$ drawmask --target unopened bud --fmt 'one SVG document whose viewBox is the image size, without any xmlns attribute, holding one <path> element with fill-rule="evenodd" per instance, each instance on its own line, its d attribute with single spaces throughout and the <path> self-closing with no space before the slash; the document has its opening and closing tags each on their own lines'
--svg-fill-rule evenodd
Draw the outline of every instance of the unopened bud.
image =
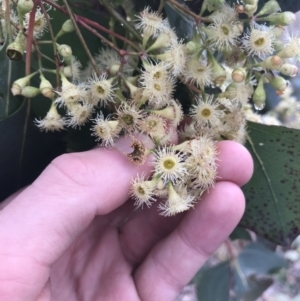
<svg viewBox="0 0 300 301">
<path fill-rule="evenodd" d="M 55 38 L 55 40 L 56 40 L 63 35 L 67 33 L 70 33 L 74 31 L 75 29 L 72 21 L 69 19 L 70 20 L 66 20 L 63 24 L 60 30 L 57 34 Z"/>
<path fill-rule="evenodd" d="M 246 5 L 245 5 L 244 9 L 244 13 L 248 15 L 248 17 L 252 17 L 255 13 L 256 12 L 258 7 L 257 4 L 253 5 L 252 4 L 248 4 Z"/>
<path fill-rule="evenodd" d="M 31 0 L 18 0 L 17 7 L 18 16 L 21 26 L 22 27 L 23 27 L 23 23 L 24 15 L 30 12 L 34 6 L 34 2 Z"/>
<path fill-rule="evenodd" d="M 253 99 L 254 104 L 256 109 L 260 110 L 264 108 L 266 100 L 266 93 L 264 87 L 264 76 L 262 75 L 259 80 L 258 84 L 254 92 L 252 97 Z"/>
<path fill-rule="evenodd" d="M 284 31 L 284 27 L 280 25 L 276 26 L 272 28 L 271 27 L 271 32 L 275 39 L 277 39 L 281 37 L 283 35 Z"/>
<path fill-rule="evenodd" d="M 278 13 L 270 15 L 266 17 L 264 17 L 264 20 L 267 21 L 271 22 L 277 25 L 281 25 L 286 26 L 292 23 L 296 20 L 296 17 L 294 13 L 293 12 L 285 11 L 287 12 Z"/>
<path fill-rule="evenodd" d="M 187 54 L 191 55 L 196 53 L 197 52 L 199 48 L 199 44 L 194 42 L 195 41 L 190 41 L 186 44 L 185 45 L 185 49 L 186 47 Z"/>
<path fill-rule="evenodd" d="M 283 41 L 279 40 L 275 40 L 273 44 L 274 49 L 277 53 L 278 52 L 282 51 L 285 47 L 285 43 Z"/>
<path fill-rule="evenodd" d="M 16 95 L 20 95 L 22 91 L 28 84 L 30 80 L 37 72 L 35 72 L 25 77 L 19 79 L 13 82 L 12 86 L 11 91 L 14 96 Z"/>
<path fill-rule="evenodd" d="M 74 31 L 75 29 L 72 21 L 70 20 L 71 19 L 67 20 L 63 23 L 62 28 L 62 29 L 65 33 L 69 33 Z"/>
<path fill-rule="evenodd" d="M 277 1 L 273 0 L 268 0 L 270 1 L 266 2 L 260 11 L 256 16 L 269 15 L 277 12 L 281 10 L 281 9 Z"/>
<path fill-rule="evenodd" d="M 231 75 L 233 81 L 237 83 L 243 82 L 246 78 L 247 74 L 247 71 L 243 68 L 238 68 L 234 69 Z"/>
<path fill-rule="evenodd" d="M 109 69 L 110 75 L 114 76 L 119 72 L 120 68 L 120 64 L 115 64 L 111 65 Z"/>
<path fill-rule="evenodd" d="M 27 98 L 32 98 L 40 94 L 40 89 L 35 87 L 29 86 L 27 86 L 22 90 L 21 95 Z"/>
<path fill-rule="evenodd" d="M 282 66 L 283 62 L 283 60 L 278 56 L 270 56 L 265 60 L 259 63 L 258 65 L 264 68 L 272 70 L 277 70 Z"/>
<path fill-rule="evenodd" d="M 72 51 L 71 47 L 65 44 L 59 45 L 57 43 L 57 49 L 59 54 L 63 57 L 70 57 L 72 55 Z"/>
<path fill-rule="evenodd" d="M 286 80 L 282 77 L 275 75 L 270 78 L 269 79 L 270 84 L 274 87 L 276 91 L 283 92 L 284 92 L 287 86 L 287 84 Z"/>
<path fill-rule="evenodd" d="M 226 0 L 209 0 L 207 4 L 207 10 L 210 12 L 214 11 L 220 8 L 221 6 L 225 1 Z"/>
<path fill-rule="evenodd" d="M 287 76 L 294 77 L 298 74 L 298 68 L 294 65 L 286 63 L 287 64 L 283 64 L 279 70 L 282 74 Z"/>
<path fill-rule="evenodd" d="M 40 77 L 41 80 L 39 88 L 41 93 L 46 97 L 52 99 L 54 96 L 53 87 L 51 83 L 41 74 Z"/>
<path fill-rule="evenodd" d="M 223 84 L 226 79 L 226 72 L 220 65 L 209 51 L 208 53 L 208 60 L 211 64 L 213 76 L 212 75 L 213 82 L 215 86 L 219 87 Z"/>
</svg>

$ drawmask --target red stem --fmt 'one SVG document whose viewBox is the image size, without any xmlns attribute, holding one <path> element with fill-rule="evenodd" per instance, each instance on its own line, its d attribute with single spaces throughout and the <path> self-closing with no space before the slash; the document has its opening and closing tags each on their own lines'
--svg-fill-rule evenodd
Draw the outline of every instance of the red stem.
<svg viewBox="0 0 300 301">
<path fill-rule="evenodd" d="M 26 76 L 30 74 L 31 72 L 31 59 L 32 49 L 33 35 L 35 18 L 36 8 L 40 1 L 41 0 L 35 0 L 34 2 L 34 6 L 30 13 L 29 22 L 27 33 L 26 55 L 26 63 L 25 72 Z"/>
</svg>

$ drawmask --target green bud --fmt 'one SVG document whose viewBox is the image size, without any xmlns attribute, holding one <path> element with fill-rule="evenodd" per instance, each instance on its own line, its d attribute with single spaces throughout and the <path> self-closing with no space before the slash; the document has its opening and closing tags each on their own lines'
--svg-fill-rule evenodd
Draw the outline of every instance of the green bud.
<svg viewBox="0 0 300 301">
<path fill-rule="evenodd" d="M 56 40 L 63 35 L 67 33 L 70 33 L 74 31 L 75 29 L 73 23 L 70 19 L 69 19 L 65 21 L 62 26 L 60 30 L 56 36 L 55 39 Z"/>
<path fill-rule="evenodd" d="M 11 91 L 14 96 L 16 95 L 20 95 L 22 91 L 28 84 L 30 80 L 37 72 L 35 72 L 25 77 L 19 79 L 13 82 L 12 86 Z"/>
<path fill-rule="evenodd" d="M 258 4 L 258 0 L 243 0 L 243 3 L 246 5 L 257 5 Z"/>
<path fill-rule="evenodd" d="M 69 19 L 70 20 L 66 20 L 63 24 L 61 29 L 66 33 L 70 33 L 74 31 L 75 29 L 72 21 Z"/>
<path fill-rule="evenodd" d="M 277 1 L 275 0 L 268 0 L 270 1 L 266 2 L 260 11 L 256 16 L 258 17 L 259 16 L 272 14 L 277 12 L 281 10 L 281 9 Z"/>
<path fill-rule="evenodd" d="M 41 80 L 39 88 L 40 92 L 46 97 L 52 99 L 54 96 L 53 87 L 51 83 L 45 78 L 43 74 L 41 74 L 40 77 Z"/>
<path fill-rule="evenodd" d="M 298 74 L 298 68 L 294 65 L 286 63 L 287 64 L 283 64 L 279 70 L 282 74 L 287 76 L 294 77 Z"/>
<path fill-rule="evenodd" d="M 278 94 L 282 94 L 285 90 L 287 86 L 287 82 L 286 81 L 283 77 L 275 75 L 270 78 L 268 78 L 270 83 L 275 89 L 277 93 Z"/>
<path fill-rule="evenodd" d="M 208 52 L 208 61 L 211 65 L 213 73 L 213 82 L 215 86 L 219 87 L 223 84 L 226 79 L 226 72 L 216 60 L 210 52 Z"/>
<path fill-rule="evenodd" d="M 22 41 L 22 31 L 20 31 L 17 36 L 15 40 L 10 44 L 8 45 L 6 49 L 6 53 L 10 60 L 20 60 L 23 58 L 24 48 Z"/>
<path fill-rule="evenodd" d="M 252 96 L 255 107 L 257 110 L 261 110 L 265 107 L 266 97 L 266 93 L 264 87 L 264 76 L 262 75 L 259 80 L 258 84 Z"/>
<path fill-rule="evenodd" d="M 277 39 L 281 37 L 283 35 L 284 31 L 284 27 L 280 25 L 278 25 L 271 29 L 271 31 L 275 39 Z"/>
<path fill-rule="evenodd" d="M 244 13 L 248 15 L 248 17 L 252 17 L 255 13 L 256 12 L 258 7 L 257 4 L 248 4 L 246 5 L 245 5 L 244 9 Z"/>
<path fill-rule="evenodd" d="M 39 88 L 34 87 L 30 86 L 27 86 L 22 90 L 21 95 L 27 98 L 32 98 L 40 94 L 41 93 Z"/>
<path fill-rule="evenodd" d="M 214 11 L 220 8 L 221 6 L 225 1 L 226 0 L 209 0 L 207 4 L 207 10 L 210 12 Z"/>
<path fill-rule="evenodd" d="M 186 47 L 187 54 L 191 55 L 196 53 L 197 52 L 199 48 L 199 44 L 193 41 L 189 41 L 186 45 L 185 43 L 185 49 Z"/>
<path fill-rule="evenodd" d="M 233 70 L 231 76 L 233 81 L 237 83 L 243 82 L 246 78 L 247 74 L 247 71 L 243 68 L 239 67 L 241 68 L 237 68 Z"/>
<path fill-rule="evenodd" d="M 23 27 L 23 23 L 24 15 L 28 13 L 32 10 L 34 6 L 34 2 L 31 0 L 19 0 L 17 4 L 17 9 L 19 21 L 22 29 Z"/>
<path fill-rule="evenodd" d="M 277 53 L 278 52 L 282 51 L 285 47 L 285 43 L 283 41 L 279 40 L 275 40 L 275 42 L 273 44 L 274 49 Z"/>
<path fill-rule="evenodd" d="M 269 69 L 272 70 L 279 70 L 279 69 L 282 65 L 283 64 L 283 60 L 278 56 L 270 56 L 265 60 L 257 64 L 259 66 L 263 68 Z"/>
<path fill-rule="evenodd" d="M 72 56 L 72 51 L 71 47 L 65 44 L 60 44 L 62 45 L 57 44 L 57 49 L 59 54 L 63 57 L 68 57 Z"/>
<path fill-rule="evenodd" d="M 264 17 L 264 21 L 268 21 L 273 23 L 277 25 L 281 25 L 286 26 L 292 23 L 296 20 L 296 17 L 294 13 L 287 11 L 286 12 L 278 13 L 270 15 L 266 17 Z"/>
</svg>

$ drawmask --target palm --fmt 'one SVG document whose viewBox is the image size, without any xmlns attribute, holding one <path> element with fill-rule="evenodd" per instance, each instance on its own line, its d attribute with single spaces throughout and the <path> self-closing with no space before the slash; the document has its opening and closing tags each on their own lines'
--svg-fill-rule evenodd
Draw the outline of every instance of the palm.
<svg viewBox="0 0 300 301">
<path fill-rule="evenodd" d="M 179 216 L 167 219 L 158 215 L 153 209 L 136 212 L 130 221 L 120 226 L 124 217 L 128 212 L 124 206 L 104 217 L 96 217 L 90 225 L 71 246 L 67 251 L 53 266 L 51 272 L 51 293 L 54 300 L 107 300 L 140 300 L 138 294 L 133 275 L 135 271 L 149 251 L 158 241 L 171 231 L 174 226 L 182 218 Z"/>
</svg>

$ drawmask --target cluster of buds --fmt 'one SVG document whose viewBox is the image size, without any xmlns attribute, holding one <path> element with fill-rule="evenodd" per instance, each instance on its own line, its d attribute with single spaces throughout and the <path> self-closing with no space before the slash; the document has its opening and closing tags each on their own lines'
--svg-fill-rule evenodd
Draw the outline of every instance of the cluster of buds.
<svg viewBox="0 0 300 301">
<path fill-rule="evenodd" d="M 90 121 L 92 134 L 102 146 L 111 147 L 119 136 L 126 135 L 132 137 L 132 152 L 126 155 L 135 164 L 143 164 L 149 154 L 152 154 L 153 175 L 148 180 L 142 175 L 132 181 L 131 195 L 138 206 L 149 206 L 158 198 L 163 200 L 158 207 L 163 215 L 172 215 L 190 209 L 204 192 L 213 186 L 216 178 L 217 162 L 216 142 L 225 139 L 234 140 L 244 144 L 246 133 L 246 117 L 251 99 L 256 109 L 263 109 L 266 100 L 265 83 L 272 85 L 279 95 L 286 90 L 287 82 L 283 76 L 295 76 L 298 70 L 293 61 L 300 58 L 300 37 L 289 37 L 283 42 L 284 27 L 295 20 L 295 15 L 290 12 L 281 12 L 277 1 L 270 0 L 258 11 L 258 0 L 244 0 L 234 8 L 222 0 L 208 0 L 204 3 L 199 17 L 202 21 L 191 40 L 184 42 L 178 38 L 176 31 L 160 14 L 147 7 L 137 17 L 134 24 L 141 42 L 134 41 L 140 52 L 133 52 L 132 48 L 116 51 L 117 47 L 101 49 L 93 58 L 94 62 L 82 70 L 80 62 L 76 59 L 70 46 L 56 42 L 60 37 L 73 31 L 75 25 L 69 20 L 65 22 L 53 41 L 61 61 L 60 70 L 40 70 L 13 83 L 12 93 L 30 98 L 40 93 L 51 99 L 52 103 L 47 115 L 42 120 L 35 120 L 38 127 L 46 131 L 62 130 L 67 127 L 79 128 Z M 61 84 L 55 90 L 45 75 L 46 72 L 57 72 Z M 138 138 L 142 133 L 153 140 L 154 148 L 148 149 Z M 36 88 L 29 85 L 30 78 L 39 73 L 40 77 L 40 86 Z M 18 10 L 21 27 L 26 27 L 26 12 Z M 174 97 L 183 85 L 189 92 L 182 96 Z M 201 14 L 208 10 L 208 16 L 202 19 Z M 176 134 L 178 135 L 178 144 L 173 145 Z M 35 34 L 35 38 L 41 38 L 41 31 Z M 15 40 L 20 39 L 22 34 L 18 33 Z M 6 51 L 11 50 L 11 44 Z"/>
</svg>

